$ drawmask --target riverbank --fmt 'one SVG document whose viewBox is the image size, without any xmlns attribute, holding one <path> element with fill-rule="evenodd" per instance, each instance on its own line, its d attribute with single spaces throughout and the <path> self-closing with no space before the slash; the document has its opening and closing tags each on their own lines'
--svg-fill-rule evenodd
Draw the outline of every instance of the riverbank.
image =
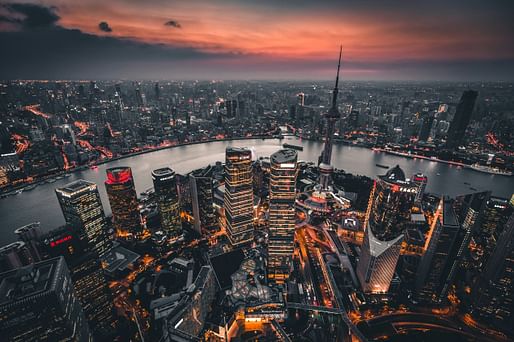
<svg viewBox="0 0 514 342">
<path fill-rule="evenodd" d="M 271 139 L 280 139 L 278 136 L 264 136 L 238 137 L 231 138 L 213 139 L 176 144 L 174 145 L 157 147 L 140 151 L 130 153 L 118 156 L 108 159 L 99 160 L 89 165 L 82 165 L 45 176 L 31 182 L 27 182 L 14 186 L 6 187 L 0 190 L 0 197 L 5 197 L 18 194 L 20 191 L 24 191 L 27 187 L 34 186 L 36 187 L 40 185 L 45 184 L 58 177 L 65 177 L 69 174 L 85 170 L 96 165 L 100 165 L 136 156 L 148 153 L 179 147 L 207 143 L 232 141 L 249 140 L 260 139 L 264 140 Z"/>
</svg>

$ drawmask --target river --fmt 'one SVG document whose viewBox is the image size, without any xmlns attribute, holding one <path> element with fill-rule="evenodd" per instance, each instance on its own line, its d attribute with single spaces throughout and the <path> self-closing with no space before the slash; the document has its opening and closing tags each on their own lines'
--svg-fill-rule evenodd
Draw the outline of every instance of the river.
<svg viewBox="0 0 514 342">
<path fill-rule="evenodd" d="M 180 146 L 133 156 L 99 165 L 97 170 L 90 169 L 74 172 L 71 176 L 55 182 L 41 185 L 32 190 L 0 200 L 0 246 L 15 241 L 16 237 L 13 232 L 17 227 L 36 221 L 40 221 L 44 230 L 48 230 L 63 224 L 64 220 L 54 190 L 56 188 L 78 179 L 85 179 L 98 184 L 105 211 L 109 214 L 110 210 L 104 185 L 105 169 L 116 166 L 130 166 L 133 172 L 137 193 L 152 187 L 151 170 L 169 165 L 176 173 L 184 173 L 220 161 L 224 161 L 224 151 L 227 146 L 249 147 L 254 151 L 256 157 L 268 156 L 280 148 L 284 142 L 303 146 L 304 150 L 299 152 L 299 159 L 316 162 L 322 148 L 321 142 L 302 140 L 295 137 L 286 137 L 282 140 L 274 139 L 256 139 L 212 142 Z M 351 173 L 372 177 L 385 173 L 385 169 L 376 166 L 377 163 L 389 166 L 400 165 L 408 178 L 416 172 L 422 172 L 428 176 L 427 191 L 439 194 L 455 195 L 471 192 L 470 187 L 480 190 L 492 190 L 495 195 L 509 198 L 514 192 L 514 177 L 491 175 L 432 161 L 417 159 L 409 159 L 370 150 L 366 148 L 341 145 L 334 145 L 332 157 L 334 166 Z"/>
</svg>

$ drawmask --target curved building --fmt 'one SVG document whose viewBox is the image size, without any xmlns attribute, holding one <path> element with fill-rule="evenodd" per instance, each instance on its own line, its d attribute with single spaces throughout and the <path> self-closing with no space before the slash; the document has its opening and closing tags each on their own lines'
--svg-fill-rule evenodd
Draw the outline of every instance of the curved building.
<svg viewBox="0 0 514 342">
<path fill-rule="evenodd" d="M 226 149 L 225 180 L 224 209 L 225 213 L 225 227 L 230 241 L 233 246 L 238 246 L 253 241 L 253 190 L 252 167 L 252 154 L 251 150 L 244 148 L 229 147 Z"/>
<path fill-rule="evenodd" d="M 409 221 L 411 217 L 411 210 L 419 187 L 406 179 L 403 170 L 397 165 L 384 175 L 377 178 L 370 196 L 370 202 L 366 216 L 366 223 L 364 240 L 357 268 L 357 274 L 363 291 L 367 293 L 383 293 L 388 292 L 391 281 L 394 275 L 400 252 L 403 237 L 404 223 Z"/>
<path fill-rule="evenodd" d="M 180 215 L 178 194 L 175 173 L 170 167 L 157 169 L 152 171 L 152 178 L 160 216 L 161 229 L 166 232 L 171 236 L 177 236 L 181 234 L 182 230 Z"/>
<path fill-rule="evenodd" d="M 114 167 L 106 170 L 107 178 L 105 185 L 108 196 L 113 218 L 114 227 L 118 236 L 125 237 L 131 235 L 135 236 L 142 232 L 141 220 L 133 177 L 130 167 Z"/>
<path fill-rule="evenodd" d="M 406 178 L 402 169 L 398 165 L 390 170 L 384 175 L 379 176 L 375 182 L 375 187 L 373 195 L 372 204 L 368 216 L 368 223 L 375 236 L 379 239 L 383 241 L 394 239 L 402 233 L 403 229 L 403 222 L 410 220 L 411 209 L 418 191 L 418 186 Z"/>
<path fill-rule="evenodd" d="M 271 155 L 270 189 L 269 220 L 268 267 L 268 279 L 280 283 L 285 281 L 289 276 L 294 248 L 295 216 L 296 180 L 298 171 L 297 162 L 298 156 L 296 151 L 288 149 L 282 149 Z"/>
</svg>

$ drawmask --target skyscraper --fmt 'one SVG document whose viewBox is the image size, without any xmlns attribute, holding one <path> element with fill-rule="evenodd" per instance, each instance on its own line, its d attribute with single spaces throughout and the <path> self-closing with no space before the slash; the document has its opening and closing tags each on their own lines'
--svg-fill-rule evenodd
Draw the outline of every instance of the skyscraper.
<svg viewBox="0 0 514 342">
<path fill-rule="evenodd" d="M 141 219 L 138 205 L 137 196 L 131 170 L 129 167 L 114 167 L 106 170 L 107 174 L 107 179 L 105 183 L 106 188 L 112 213 L 114 227 L 118 236 L 125 237 L 137 235 L 142 232 Z"/>
<path fill-rule="evenodd" d="M 270 161 L 271 165 L 270 182 L 269 227 L 268 260 L 268 279 L 280 283 L 285 281 L 289 276 L 294 248 L 295 217 L 296 179 L 298 170 L 297 165 L 297 152 L 289 149 L 283 149 L 271 155 Z"/>
<path fill-rule="evenodd" d="M 367 215 L 369 225 L 375 236 L 381 240 L 385 241 L 396 237 L 402 233 L 403 228 L 402 223 L 406 221 L 410 220 L 411 211 L 418 189 L 418 185 L 406 179 L 405 175 L 402 169 L 398 165 L 388 171 L 385 175 L 379 176 L 375 183 L 375 188 L 371 207 Z"/>
<path fill-rule="evenodd" d="M 357 273 L 363 292 L 382 293 L 388 291 L 399 258 L 401 245 L 404 235 L 402 234 L 406 224 L 411 218 L 411 210 L 417 190 L 416 185 L 406 180 L 403 170 L 397 165 L 375 181 L 373 189 L 370 195 L 370 201 L 366 215 L 364 243 L 361 249 L 361 254 L 357 266 Z"/>
<path fill-rule="evenodd" d="M 470 121 L 475 102 L 479 92 L 472 90 L 468 90 L 463 93 L 461 98 L 457 107 L 455 115 L 451 123 L 447 136 L 446 147 L 451 148 L 455 148 L 461 145 L 464 141 L 464 137 L 466 129 Z"/>
<path fill-rule="evenodd" d="M 342 49 L 341 45 L 337 72 L 336 81 L 332 96 L 331 106 L 328 112 L 324 118 L 325 125 L 324 147 L 321 155 L 319 159 L 319 164 L 331 165 L 331 158 L 333 141 L 333 136 L 334 132 L 335 124 L 339 119 L 340 115 L 339 111 L 337 107 L 337 103 L 339 76 L 341 61 Z M 331 175 L 329 173 L 328 175 L 324 173 L 325 174 L 320 175 L 320 183 L 323 187 L 323 189 L 327 189 L 329 184 Z"/>
<path fill-rule="evenodd" d="M 209 174 L 211 167 L 195 171 L 190 174 L 191 193 L 194 222 L 194 227 L 197 232 L 201 234 L 203 228 L 209 229 L 216 225 L 216 217 L 213 205 L 213 182 L 212 178 Z"/>
<path fill-rule="evenodd" d="M 52 258 L 62 256 L 66 261 L 75 290 L 75 294 L 82 306 L 86 318 L 89 323 L 90 330 L 93 335 L 98 338 L 103 337 L 109 333 L 110 326 L 113 322 L 113 304 L 110 290 L 104 275 L 100 260 L 96 252 L 92 250 L 88 242 L 80 238 L 83 234 L 81 226 L 71 226 L 67 225 L 53 230 L 39 237 L 38 242 L 41 255 L 45 258 Z"/>
<path fill-rule="evenodd" d="M 437 303 L 447 295 L 447 288 L 444 284 L 448 281 L 449 273 L 452 267 L 448 267 L 452 262 L 449 255 L 452 250 L 455 243 L 458 243 L 457 238 L 460 229 L 460 225 L 453 207 L 453 201 L 445 197 L 440 204 L 440 215 L 435 215 L 432 230 L 428 237 L 427 248 L 422 258 L 418 271 L 416 282 L 416 290 L 417 296 L 420 301 Z"/>
<path fill-rule="evenodd" d="M 243 148 L 229 147 L 226 150 L 225 174 L 225 191 L 224 198 L 225 224 L 230 242 L 234 246 L 238 246 L 252 241 L 253 237 L 253 197 L 252 174 L 252 165 L 251 150 Z"/>
<path fill-rule="evenodd" d="M 356 272 L 362 289 L 365 293 L 372 293 L 376 294 L 388 292 L 396 267 L 399 258 L 401 246 L 404 236 L 400 235 L 388 241 L 382 241 L 374 236 L 372 230 L 368 227 L 365 234 L 361 252 L 360 258 L 357 264 L 357 268 Z"/>
<path fill-rule="evenodd" d="M 166 232 L 171 236 L 179 236 L 182 232 L 179 203 L 175 173 L 171 168 L 167 167 L 152 171 L 152 177 L 160 215 L 161 225 L 161 229 Z"/>
<path fill-rule="evenodd" d="M 109 238 L 107 230 L 108 228 L 99 193 L 96 184 L 83 180 L 78 180 L 64 186 L 55 190 L 66 222 L 70 225 L 81 226 L 92 249 L 100 257 L 104 256 L 110 249 L 113 244 Z"/>
<path fill-rule="evenodd" d="M 413 176 L 412 181 L 417 187 L 417 190 L 415 198 L 415 202 L 420 202 L 422 199 L 425 192 L 426 187 L 428 179 L 425 175 L 421 173 L 418 173 Z"/>
<path fill-rule="evenodd" d="M 513 286 L 514 282 L 514 212 L 505 224 L 495 249 L 493 253 L 488 261 L 484 271 L 481 275 L 480 280 L 477 287 L 472 290 L 474 315 L 484 322 L 510 335 L 514 335 L 514 290 Z"/>
<path fill-rule="evenodd" d="M 59 257 L 47 260 L 0 274 L 0 335 L 3 340 L 16 342 L 39 341 L 90 341 L 90 335 L 88 325 L 72 284 L 67 266 L 63 258 Z"/>
</svg>

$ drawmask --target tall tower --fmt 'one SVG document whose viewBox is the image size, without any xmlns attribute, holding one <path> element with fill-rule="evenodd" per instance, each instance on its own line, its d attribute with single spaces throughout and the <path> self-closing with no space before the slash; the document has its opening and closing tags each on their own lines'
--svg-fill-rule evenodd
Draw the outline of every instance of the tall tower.
<svg viewBox="0 0 514 342">
<path fill-rule="evenodd" d="M 289 276 L 294 248 L 295 217 L 296 179 L 298 170 L 297 165 L 297 152 L 289 149 L 283 149 L 271 155 L 270 161 L 271 165 L 270 184 L 269 228 L 268 261 L 268 279 L 275 282 L 280 283 L 284 282 Z"/>
<path fill-rule="evenodd" d="M 98 190 L 96 184 L 83 180 L 78 180 L 55 190 L 59 202 L 65 219 L 66 223 L 80 227 L 85 235 L 93 251 L 97 253 L 100 257 L 104 256 L 110 249 L 112 244 L 108 236 L 106 219 Z"/>
<path fill-rule="evenodd" d="M 209 168 L 191 172 L 190 177 L 192 204 L 192 208 L 194 220 L 194 228 L 200 235 L 202 232 L 202 228 L 213 228 L 216 224 L 216 217 L 213 205 L 214 200 L 213 195 L 213 182 L 212 177 L 208 174 L 211 169 L 209 166 Z"/>
<path fill-rule="evenodd" d="M 439 217 L 435 216 L 434 228 L 429 235 L 429 241 L 427 241 L 427 248 L 421 260 L 418 270 L 416 282 L 416 290 L 419 301 L 430 302 L 438 303 L 445 295 L 443 289 L 451 268 L 448 266 L 452 261 L 450 258 L 450 254 L 453 249 L 454 243 L 458 243 L 457 238 L 461 227 L 453 207 L 453 201 L 447 198 L 441 201 L 439 209 L 443 213 Z"/>
<path fill-rule="evenodd" d="M 340 118 L 340 114 L 337 107 L 337 98 L 339 90 L 338 88 L 342 51 L 342 45 L 340 48 L 339 60 L 337 69 L 337 73 L 335 86 L 333 91 L 332 98 L 331 106 L 328 112 L 324 118 L 325 127 L 324 146 L 322 153 L 319 159 L 319 164 L 324 164 L 327 166 L 331 165 L 331 160 L 332 148 L 333 142 L 332 142 L 334 131 L 335 124 Z M 330 181 L 331 175 L 326 173 L 320 174 L 320 182 L 323 187 L 323 189 L 327 189 Z"/>
<path fill-rule="evenodd" d="M 396 266 L 400 253 L 400 249 L 403 238 L 404 223 L 409 221 L 412 207 L 417 190 L 416 185 L 406 180 L 403 170 L 396 166 L 375 181 L 375 187 L 371 194 L 370 203 L 366 217 L 366 223 L 364 240 L 359 261 L 357 265 L 357 275 L 364 291 L 371 293 L 382 293 L 387 292 L 395 271 Z"/>
<path fill-rule="evenodd" d="M 252 165 L 251 150 L 243 148 L 229 147 L 226 150 L 225 177 L 225 191 L 224 198 L 225 224 L 230 242 L 234 246 L 239 246 L 245 243 L 251 242 L 253 238 L 253 195 L 252 172 Z"/>
<path fill-rule="evenodd" d="M 179 207 L 179 203 L 176 178 L 175 173 L 171 168 L 166 167 L 152 171 L 152 178 L 156 195 L 157 197 L 159 211 L 161 222 L 161 229 L 166 232 L 171 236 L 176 236 L 180 235 L 182 231 Z"/>
<path fill-rule="evenodd" d="M 447 136 L 446 147 L 451 148 L 456 148 L 464 142 L 464 138 L 465 132 L 471 118 L 472 113 L 476 99 L 479 93 L 473 90 L 468 90 L 463 93 L 461 98 L 457 107 L 455 115 L 450 125 L 449 131 Z"/>
<path fill-rule="evenodd" d="M 131 234 L 134 236 L 142 232 L 141 220 L 133 177 L 130 167 L 114 167 L 106 170 L 107 174 L 107 179 L 105 183 L 113 218 L 114 227 L 118 236 L 128 236 Z"/>
</svg>

